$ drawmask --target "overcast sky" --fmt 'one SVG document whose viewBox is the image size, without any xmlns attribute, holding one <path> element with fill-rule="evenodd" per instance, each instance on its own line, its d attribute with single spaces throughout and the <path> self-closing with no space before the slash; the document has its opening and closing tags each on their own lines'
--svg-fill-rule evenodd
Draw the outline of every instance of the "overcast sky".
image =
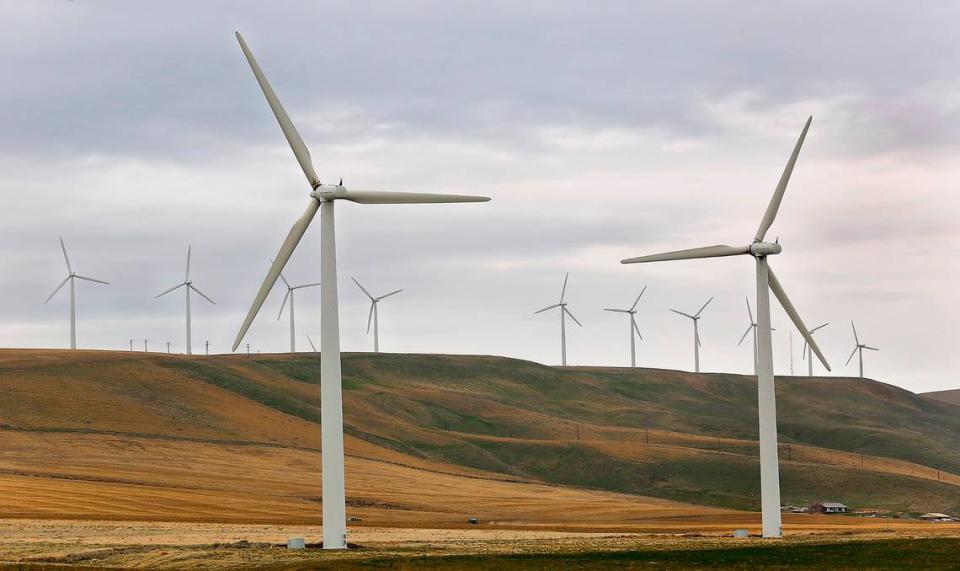
<svg viewBox="0 0 960 571">
<path fill-rule="evenodd" d="M 69 293 L 41 302 L 67 273 L 56 237 L 64 236 L 76 271 L 113 284 L 78 283 L 79 343 L 84 348 L 125 349 L 130 338 L 185 351 L 181 292 L 154 301 L 152 296 L 182 280 L 187 244 L 193 244 L 193 279 L 218 305 L 194 298 L 194 350 L 227 351 L 270 261 L 307 201 L 308 187 L 232 34 L 240 29 L 309 146 L 321 180 L 354 188 L 485 194 L 494 199 L 485 205 L 337 206 L 342 340 L 344 351 L 370 351 L 366 298 L 348 279 L 353 275 L 376 294 L 406 288 L 380 305 L 381 346 L 384 351 L 496 354 L 559 363 L 559 317 L 533 311 L 558 301 L 564 272 L 570 272 L 567 300 L 584 327 L 568 326 L 569 363 L 623 365 L 629 362 L 628 320 L 601 308 L 629 306 L 641 288 L 639 362 L 646 366 L 692 369 L 692 326 L 666 308 L 691 312 L 715 295 L 701 322 L 703 370 L 751 372 L 751 349 L 736 343 L 748 325 L 744 298 L 756 296 L 750 257 L 624 266 L 620 258 L 694 246 L 749 243 L 807 115 L 814 121 L 770 237 L 779 237 L 785 249 L 770 262 L 809 326 L 830 322 L 817 336 L 837 375 L 856 375 L 850 320 L 855 320 L 862 340 L 882 350 L 865 355 L 868 376 L 917 391 L 960 387 L 956 331 L 960 274 L 960 94 L 957 2 L 327 2 L 142 2 L 0 0 L 0 188 L 2 192 L 0 346 L 67 347 Z M 247 337 L 253 350 L 287 350 L 287 322 L 276 320 L 283 291 L 273 292 Z M 319 281 L 319 217 L 285 272 L 294 283 Z M 319 289 L 298 292 L 299 349 L 308 349 L 304 333 L 319 342 Z M 789 372 L 789 320 L 774 304 L 776 371 Z M 794 367 L 801 372 L 800 337 L 794 333 Z"/>
</svg>

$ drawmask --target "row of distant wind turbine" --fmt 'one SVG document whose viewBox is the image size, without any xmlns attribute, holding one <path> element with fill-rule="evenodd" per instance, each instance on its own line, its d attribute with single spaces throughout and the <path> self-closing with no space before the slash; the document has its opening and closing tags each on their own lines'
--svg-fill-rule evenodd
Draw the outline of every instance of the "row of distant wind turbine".
<svg viewBox="0 0 960 571">
<path fill-rule="evenodd" d="M 533 312 L 536 315 L 559 307 L 561 352 L 561 364 L 567 366 L 566 317 L 570 317 L 579 327 L 584 326 L 569 309 L 565 297 L 570 273 L 565 273 L 559 302 Z M 629 319 L 628 334 L 629 338 L 631 367 L 636 369 L 636 339 L 644 340 L 636 320 L 637 308 L 641 298 L 646 291 L 645 285 L 629 308 L 604 308 L 604 311 L 626 314 Z M 715 298 L 711 297 L 694 313 L 688 313 L 672 308 L 668 310 L 690 319 L 693 325 L 694 372 L 700 372 L 700 350 L 702 346 L 699 330 L 700 315 Z M 758 333 L 759 325 L 755 319 L 749 299 L 745 299 L 749 318 L 748 327 L 736 346 L 741 346 L 746 337 L 752 333 L 753 345 L 753 360 L 754 374 L 758 374 L 760 364 L 758 342 Z M 878 351 L 878 349 L 860 343 L 855 327 L 853 328 L 856 346 L 847 363 L 852 359 L 854 353 L 860 351 L 860 377 L 863 377 L 862 349 Z M 808 362 L 808 375 L 813 376 L 812 351 L 811 347 L 805 340 L 802 355 Z M 810 330 L 810 336 L 829 324 L 825 323 Z"/>
</svg>

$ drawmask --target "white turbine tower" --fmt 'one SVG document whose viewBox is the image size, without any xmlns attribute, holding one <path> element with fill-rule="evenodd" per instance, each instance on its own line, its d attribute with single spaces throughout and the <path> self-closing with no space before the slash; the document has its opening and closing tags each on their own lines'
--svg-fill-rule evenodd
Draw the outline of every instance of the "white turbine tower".
<svg viewBox="0 0 960 571">
<path fill-rule="evenodd" d="M 155 296 L 155 300 L 184 286 L 185 291 L 186 327 L 186 351 L 187 355 L 192 355 L 192 337 L 191 314 L 191 300 L 190 295 L 192 290 L 210 303 L 215 305 L 214 301 L 194 286 L 190 278 L 191 246 L 188 245 L 188 252 L 186 264 L 185 281 L 166 290 Z"/>
<path fill-rule="evenodd" d="M 675 309 L 670 308 L 670 311 L 691 319 L 694 327 L 694 350 L 695 372 L 700 372 L 700 361 L 699 350 L 701 346 L 698 323 L 701 318 L 701 314 L 708 305 L 712 301 L 713 297 L 710 297 L 696 313 L 692 315 Z M 634 263 L 632 262 L 628 262 L 624 261 L 624 263 Z"/>
<path fill-rule="evenodd" d="M 311 188 L 307 209 L 293 226 L 281 247 L 258 292 L 233 344 L 236 350 L 283 269 L 317 212 L 321 212 L 321 398 L 323 547 L 327 549 L 347 548 L 345 504 L 342 399 L 334 206 L 336 200 L 344 200 L 360 204 L 392 204 L 478 202 L 489 201 L 488 197 L 434 194 L 349 190 L 341 184 L 331 185 L 321 184 L 312 164 L 309 151 L 240 34 L 236 33 L 237 38 L 248 62 Z"/>
<path fill-rule="evenodd" d="M 404 289 L 399 289 L 378 297 L 374 297 L 370 292 L 363 287 L 355 277 L 350 277 L 354 282 L 371 301 L 370 310 L 368 316 L 367 332 L 369 335 L 372 320 L 374 335 L 374 352 L 379 353 L 378 315 L 378 306 L 380 301 L 386 298 L 399 293 Z"/>
<path fill-rule="evenodd" d="M 582 325 L 567 308 L 567 304 L 565 301 L 565 294 L 569 273 L 566 273 L 564 280 L 561 295 L 559 303 L 549 306 L 533 313 L 536 314 L 555 308 L 560 308 L 561 349 L 562 359 L 562 365 L 567 366 L 566 348 L 565 315 L 568 315 L 577 325 L 582 327 Z"/>
<path fill-rule="evenodd" d="M 290 353 L 296 353 L 295 334 L 295 320 L 294 297 L 294 290 L 319 286 L 321 282 L 292 286 L 281 273 L 280 278 L 284 283 L 287 289 L 277 317 L 278 322 L 282 316 L 283 310 L 289 298 L 289 314 L 290 346 Z"/>
<path fill-rule="evenodd" d="M 643 340 L 635 319 L 636 307 L 646 288 L 645 286 L 635 300 L 635 301 L 629 309 L 621 309 L 605 308 L 605 311 L 629 314 L 630 325 L 629 330 L 631 359 L 631 368 L 636 368 L 636 353 L 635 349 L 636 341 L 636 336 Z"/>
<path fill-rule="evenodd" d="M 70 281 L 70 349 L 77 349 L 76 334 L 76 294 L 75 281 L 78 279 L 103 284 L 110 284 L 108 282 L 77 274 L 73 271 L 62 237 L 60 237 L 60 243 L 68 271 L 68 275 L 45 300 L 44 304 L 50 301 L 67 282 Z"/>
<path fill-rule="evenodd" d="M 767 257 L 781 253 L 782 247 L 777 243 L 763 242 L 768 230 L 775 219 L 787 185 L 813 117 L 807 121 L 784 170 L 751 245 L 736 247 L 719 245 L 622 260 L 622 263 L 632 263 L 744 255 L 750 255 L 755 258 L 756 264 L 758 342 L 759 347 L 758 396 L 761 478 L 761 496 L 763 537 L 781 537 L 781 524 L 779 476 L 777 452 L 777 436 L 769 294 L 771 290 L 825 367 L 830 370 L 828 363 L 806 327 L 768 263 Z"/>
<path fill-rule="evenodd" d="M 851 320 L 851 324 L 855 341 L 855 346 L 845 365 L 846 367 L 852 359 L 855 353 L 859 353 L 859 377 L 864 378 L 863 367 L 863 350 L 865 349 L 875 351 L 879 351 L 879 349 L 862 343 L 859 340 L 854 323 Z"/>
<path fill-rule="evenodd" d="M 801 357 L 808 361 L 808 376 L 813 376 L 813 359 L 810 350 L 809 346 L 805 340 L 804 344 Z M 819 330 L 829 325 L 829 322 L 820 325 L 809 330 L 812 337 L 815 333 Z"/>
</svg>

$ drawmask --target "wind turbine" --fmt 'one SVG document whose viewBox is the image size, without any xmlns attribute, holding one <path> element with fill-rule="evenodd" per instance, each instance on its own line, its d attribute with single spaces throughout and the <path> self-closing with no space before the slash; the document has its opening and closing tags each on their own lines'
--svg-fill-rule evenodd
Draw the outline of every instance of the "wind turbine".
<svg viewBox="0 0 960 571">
<path fill-rule="evenodd" d="M 748 334 L 752 332 L 753 336 L 754 374 L 757 375 L 758 365 L 757 331 L 757 324 L 754 319 L 751 307 L 749 303 L 749 299 L 747 297 L 746 302 L 748 311 L 749 321 L 748 328 L 738 343 L 738 346 L 740 346 Z M 792 352 L 791 354 L 791 372 L 792 370 Z M 772 327 L 771 331 L 776 331 L 776 329 Z M 792 346 L 792 337 L 791 339 L 791 348 Z"/>
<path fill-rule="evenodd" d="M 879 349 L 862 343 L 859 340 L 854 323 L 851 320 L 851 324 L 855 341 L 855 346 L 845 365 L 845 366 L 849 365 L 850 360 L 853 358 L 854 354 L 859 352 L 859 377 L 864 378 L 863 367 L 863 349 L 875 351 L 879 351 Z"/>
<path fill-rule="evenodd" d="M 75 273 L 72 268 L 62 237 L 60 237 L 60 243 L 68 271 L 68 275 L 46 299 L 44 305 L 51 300 L 69 280 L 70 286 L 70 329 L 71 349 L 76 349 L 76 298 L 75 283 L 76 279 L 109 285 L 109 282 L 80 275 Z"/>
<path fill-rule="evenodd" d="M 190 296 L 191 291 L 195 292 L 210 303 L 215 305 L 214 301 L 195 287 L 190 279 L 191 246 L 188 245 L 188 252 L 186 266 L 185 281 L 155 296 L 156 299 L 185 286 L 186 314 L 186 351 L 187 355 L 192 355 L 191 307 Z"/>
<path fill-rule="evenodd" d="M 478 202 L 490 201 L 488 197 L 433 194 L 347 190 L 341 182 L 335 185 L 321 184 L 312 164 L 309 151 L 239 32 L 236 36 L 247 60 L 311 188 L 307 208 L 291 229 L 266 276 L 238 333 L 233 346 L 236 350 L 283 269 L 317 212 L 321 212 L 321 392 L 323 545 L 325 549 L 343 549 L 347 547 L 345 505 L 342 400 L 334 205 L 338 199 L 361 204 L 402 204 L 425 203 Z"/>
<path fill-rule="evenodd" d="M 778 243 L 763 242 L 767 232 L 774 221 L 812 119 L 811 116 L 806 123 L 784 170 L 753 240 L 752 244 L 738 247 L 719 245 L 622 260 L 622 263 L 633 263 L 743 255 L 752 255 L 756 262 L 758 345 L 758 399 L 761 477 L 761 496 L 763 531 L 763 537 L 781 537 L 781 525 L 776 413 L 772 351 L 769 292 L 771 290 L 825 367 L 830 370 L 829 365 L 769 265 L 766 257 L 781 253 L 783 247 Z"/>
<path fill-rule="evenodd" d="M 808 363 L 808 376 L 813 376 L 813 361 L 809 346 L 805 340 L 804 344 L 801 357 L 803 359 L 807 359 Z M 817 331 L 829 325 L 829 322 L 820 325 L 809 330 L 810 334 L 813 335 Z"/>
<path fill-rule="evenodd" d="M 536 314 L 555 308 L 560 308 L 561 347 L 562 359 L 562 365 L 567 366 L 566 351 L 565 314 L 567 314 L 577 325 L 582 327 L 582 325 L 567 308 L 567 304 L 565 301 L 565 294 L 569 273 L 566 273 L 564 280 L 561 295 L 559 303 L 549 306 L 533 313 Z"/>
<path fill-rule="evenodd" d="M 355 277 L 350 277 L 354 282 L 371 301 L 370 310 L 368 316 L 367 332 L 369 335 L 372 320 L 374 332 L 374 352 L 379 353 L 378 317 L 378 305 L 380 301 L 386 298 L 399 293 L 404 289 L 399 289 L 378 297 L 375 297 L 366 290 Z"/>
<path fill-rule="evenodd" d="M 670 308 L 670 311 L 689 318 L 693 321 L 694 329 L 694 346 L 695 372 L 700 372 L 700 362 L 699 349 L 701 345 L 699 334 L 698 322 L 701 318 L 701 314 L 707 306 L 712 301 L 713 297 L 710 297 L 696 313 L 692 315 Z M 634 263 L 625 261 L 622 263 Z"/>
<path fill-rule="evenodd" d="M 298 289 L 320 286 L 320 282 L 304 284 L 303 285 L 291 286 L 281 272 L 280 277 L 287 289 L 277 318 L 278 322 L 288 299 L 289 299 L 289 317 L 290 321 L 289 325 L 290 333 L 290 353 L 296 353 L 295 334 L 295 321 L 294 298 L 294 291 Z"/>
<path fill-rule="evenodd" d="M 605 311 L 629 314 L 630 323 L 629 332 L 631 356 L 631 368 L 636 368 L 635 341 L 634 332 L 636 336 L 643 340 L 635 319 L 636 309 L 635 309 L 647 286 L 645 286 L 635 300 L 635 301 L 629 309 L 620 309 L 606 308 Z"/>
</svg>

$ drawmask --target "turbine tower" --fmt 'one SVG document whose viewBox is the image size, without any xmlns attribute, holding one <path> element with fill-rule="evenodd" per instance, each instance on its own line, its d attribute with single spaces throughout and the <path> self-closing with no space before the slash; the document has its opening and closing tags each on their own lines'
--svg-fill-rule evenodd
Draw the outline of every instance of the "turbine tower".
<svg viewBox="0 0 960 571">
<path fill-rule="evenodd" d="M 380 301 L 386 298 L 399 293 L 404 289 L 399 289 L 378 297 L 375 297 L 366 290 L 355 277 L 350 277 L 354 282 L 371 301 L 370 310 L 368 316 L 367 332 L 369 335 L 372 320 L 374 335 L 374 352 L 379 353 L 378 317 L 378 305 Z"/>
<path fill-rule="evenodd" d="M 191 306 L 190 295 L 192 290 L 210 303 L 215 305 L 214 301 L 194 286 L 190 278 L 191 246 L 188 245 L 188 249 L 185 278 L 184 282 L 170 288 L 155 296 L 155 299 L 159 298 L 180 288 L 185 286 L 186 330 L 186 351 L 187 355 L 192 355 L 192 338 L 191 315 Z"/>
<path fill-rule="evenodd" d="M 879 351 L 879 349 L 862 343 L 859 340 L 854 323 L 851 320 L 851 324 L 855 341 L 855 346 L 845 365 L 845 366 L 849 365 L 850 359 L 851 361 L 855 353 L 859 353 L 859 377 L 864 379 L 863 366 L 863 350 L 865 349 L 875 351 Z"/>
<path fill-rule="evenodd" d="M 700 361 L 699 350 L 701 346 L 698 323 L 701 318 L 701 314 L 707 306 L 712 301 L 713 297 L 711 296 L 695 314 L 691 315 L 671 308 L 670 311 L 689 318 L 693 321 L 694 331 L 694 350 L 695 372 L 700 372 Z M 624 263 L 634 263 L 632 262 L 628 262 L 624 261 Z"/>
<path fill-rule="evenodd" d="M 808 345 L 805 340 L 804 344 L 801 357 L 803 359 L 807 359 L 808 363 L 808 376 L 813 377 L 813 361 L 812 356 L 810 353 L 809 345 Z M 811 335 L 830 324 L 829 322 L 820 325 L 809 330 Z"/>
<path fill-rule="evenodd" d="M 774 221 L 812 119 L 811 116 L 807 121 L 788 161 L 751 245 L 736 247 L 720 245 L 666 253 L 623 260 L 622 263 L 633 263 L 744 255 L 750 255 L 755 258 L 756 268 L 758 343 L 758 400 L 761 477 L 761 496 L 763 537 L 781 537 L 781 525 L 779 473 L 777 453 L 777 432 L 771 333 L 769 291 L 773 292 L 799 331 L 824 365 L 830 371 L 829 365 L 768 263 L 768 256 L 779 254 L 783 249 L 777 242 L 770 243 L 763 240 Z"/>
<path fill-rule="evenodd" d="M 320 282 L 304 284 L 302 285 L 292 286 L 281 273 L 280 278 L 286 286 L 287 290 L 282 303 L 277 319 L 279 321 L 281 317 L 288 298 L 289 300 L 289 311 L 290 347 L 290 353 L 296 353 L 295 334 L 295 320 L 294 297 L 294 291 L 298 289 L 320 286 Z"/>
<path fill-rule="evenodd" d="M 76 292 L 75 283 L 77 279 L 103 284 L 110 284 L 108 282 L 76 274 L 73 270 L 62 237 L 60 237 L 60 244 L 68 271 L 68 275 L 46 299 L 44 305 L 51 300 L 69 280 L 70 286 L 70 348 L 74 350 L 77 348 L 76 337 Z"/>
<path fill-rule="evenodd" d="M 634 333 L 642 340 L 643 339 L 635 319 L 636 307 L 646 288 L 645 286 L 635 300 L 635 301 L 629 309 L 620 309 L 606 308 L 605 311 L 629 314 L 630 325 L 629 330 L 631 359 L 631 368 L 636 368 L 636 356 L 635 345 L 636 343 Z"/>
<path fill-rule="evenodd" d="M 555 308 L 560 308 L 561 351 L 562 357 L 562 366 L 567 366 L 566 349 L 565 314 L 568 315 L 578 326 L 582 327 L 582 325 L 567 308 L 567 304 L 565 301 L 565 294 L 569 273 L 566 273 L 564 280 L 561 295 L 559 303 L 549 306 L 533 313 L 536 314 Z"/>
<path fill-rule="evenodd" d="M 748 328 L 738 343 L 738 346 L 742 345 L 743 341 L 749 333 L 753 332 L 753 337 L 754 375 L 756 375 L 758 370 L 758 359 L 757 336 L 757 324 L 754 319 L 749 301 L 747 297 L 746 302 L 748 311 L 749 323 Z M 791 339 L 791 375 L 792 373 L 792 337 Z M 771 331 L 776 331 L 776 328 L 771 328 Z"/>
<path fill-rule="evenodd" d="M 347 547 L 346 533 L 342 401 L 334 205 L 338 199 L 361 204 L 392 204 L 478 202 L 490 201 L 488 197 L 433 194 L 347 190 L 341 182 L 335 185 L 321 184 L 312 164 L 309 151 L 239 32 L 236 36 L 247 60 L 311 188 L 307 208 L 289 232 L 264 280 L 238 333 L 232 348 L 236 350 L 283 269 L 317 212 L 321 212 L 321 398 L 323 545 L 325 549 L 343 549 Z"/>
</svg>

